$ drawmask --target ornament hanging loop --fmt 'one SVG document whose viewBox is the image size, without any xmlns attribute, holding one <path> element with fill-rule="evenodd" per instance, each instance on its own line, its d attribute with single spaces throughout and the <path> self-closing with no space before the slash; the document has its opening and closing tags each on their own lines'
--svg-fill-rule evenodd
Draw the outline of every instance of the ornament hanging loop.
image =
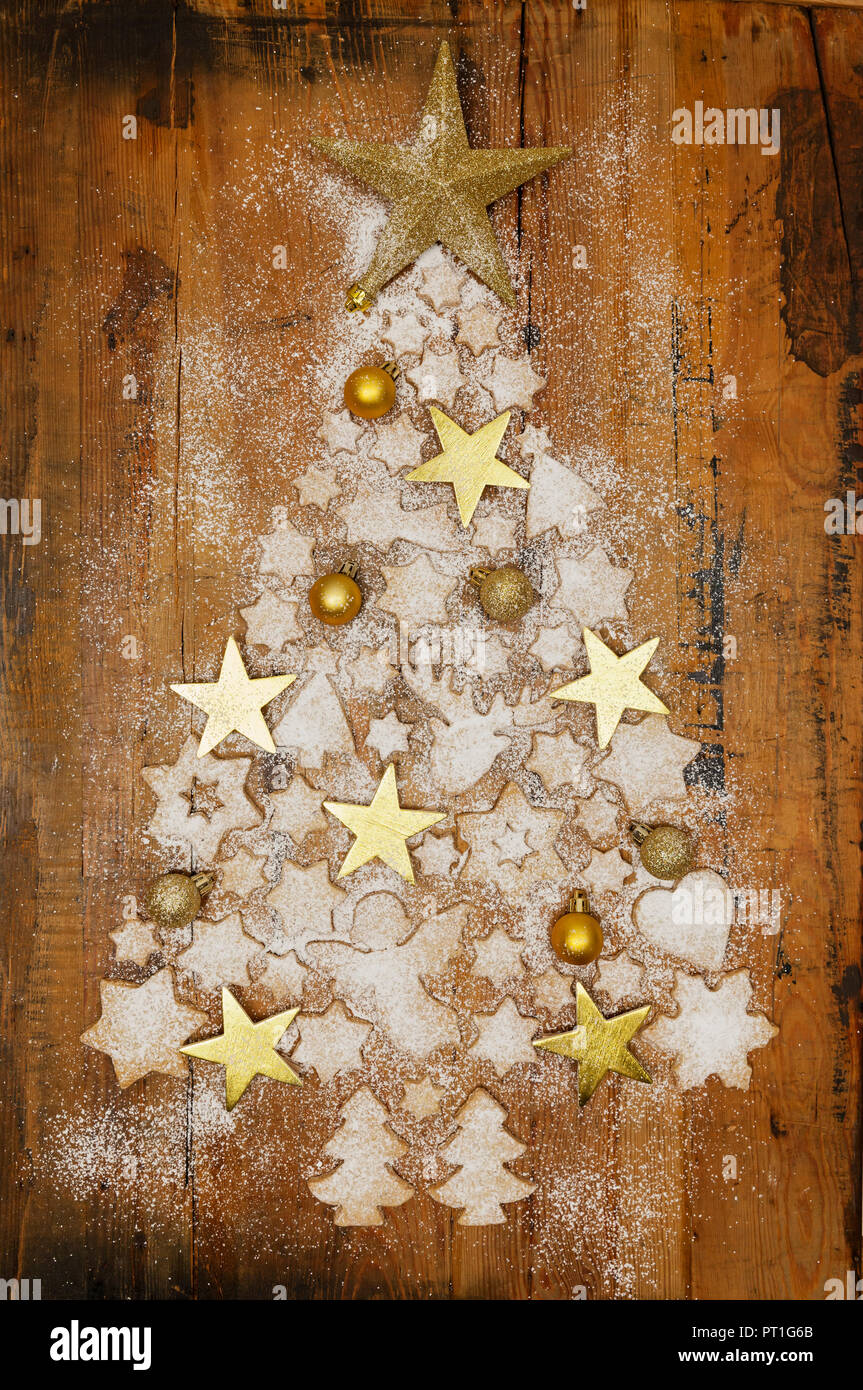
<svg viewBox="0 0 863 1390">
<path fill-rule="evenodd" d="M 347 312 L 352 313 L 359 311 L 364 312 L 369 312 L 371 305 L 371 298 L 359 282 L 356 282 L 349 290 L 346 298 L 345 305 Z"/>
</svg>

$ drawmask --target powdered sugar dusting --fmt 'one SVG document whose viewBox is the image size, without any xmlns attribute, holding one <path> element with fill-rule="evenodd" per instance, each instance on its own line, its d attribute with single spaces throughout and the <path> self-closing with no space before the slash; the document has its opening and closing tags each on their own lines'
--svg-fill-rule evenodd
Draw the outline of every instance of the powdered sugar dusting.
<svg viewBox="0 0 863 1390">
<path fill-rule="evenodd" d="M 670 1217 L 662 1172 L 626 1136 L 667 1116 L 683 1130 L 698 1123 L 701 1092 L 681 1111 L 680 1088 L 718 1074 L 727 1086 L 748 1085 L 747 1050 L 770 1036 L 750 997 L 727 1018 L 720 1049 L 705 1022 L 718 999 L 695 972 L 715 963 L 638 928 L 634 905 L 655 889 L 625 831 L 632 814 L 671 814 L 706 832 L 702 861 L 709 863 L 718 796 L 686 785 L 691 757 L 676 723 L 625 720 L 605 759 L 596 756 L 589 710 L 551 708 L 547 691 L 584 669 L 580 624 L 600 621 L 620 649 L 644 638 L 632 599 L 653 567 L 671 563 L 662 542 L 647 551 L 643 533 L 663 536 L 680 499 L 650 493 L 641 464 L 656 437 L 629 428 L 625 460 L 608 446 L 607 415 L 661 418 L 670 406 L 668 322 L 677 286 L 671 258 L 645 224 L 627 228 L 627 283 L 612 284 L 598 253 L 631 168 L 655 157 L 640 121 L 605 112 L 593 131 L 578 133 L 594 171 L 574 210 L 593 258 L 591 313 L 578 313 L 579 352 L 611 359 L 568 404 L 565 428 L 554 400 L 554 342 L 572 331 L 564 305 L 551 310 L 536 349 L 528 351 L 522 327 L 446 252 L 434 247 L 380 294 L 368 316 L 343 314 L 338 294 L 368 265 L 386 209 L 314 158 L 294 162 L 275 141 L 262 170 L 258 144 L 237 159 L 223 197 L 226 241 L 241 222 L 303 196 L 322 240 L 339 243 L 332 302 L 304 336 L 289 327 L 295 304 L 274 324 L 272 277 L 259 268 L 231 287 L 224 318 L 212 323 L 187 295 L 174 350 L 158 361 L 158 394 L 181 400 L 186 521 L 202 576 L 226 574 L 220 623 L 244 622 L 261 671 L 302 670 L 306 674 L 275 711 L 276 759 L 251 758 L 241 742 L 196 765 L 181 737 L 148 778 L 141 822 L 156 850 L 218 867 L 242 844 L 266 862 L 265 880 L 234 904 L 248 933 L 276 959 L 295 949 L 307 973 L 297 975 L 310 1021 L 347 1007 L 364 1031 L 335 1066 L 321 1059 L 310 1024 L 296 1053 L 305 1093 L 285 1099 L 259 1080 L 232 1114 L 225 1112 L 221 1072 L 201 1064 L 113 1097 L 101 1117 L 57 1114 L 44 1164 L 50 1179 L 81 1198 L 98 1185 L 170 1225 L 188 1202 L 190 1151 L 218 1190 L 223 1157 L 252 1184 L 277 1165 L 289 1168 L 302 1194 L 293 1242 L 320 1240 L 320 1202 L 343 1224 L 372 1224 L 422 1192 L 461 1211 L 462 1224 L 502 1223 L 534 1189 L 548 1216 L 537 1258 L 555 1259 L 558 1247 L 602 1259 L 619 1297 L 636 1285 L 633 1255 L 641 1234 Z M 648 1001 L 660 1021 L 633 1046 L 656 1072 L 652 1088 L 612 1081 L 623 1169 L 609 1171 L 590 1112 L 576 1117 L 567 1156 L 531 1136 L 531 1116 L 572 1115 L 573 1071 L 562 1059 L 533 1056 L 531 1030 L 572 1026 L 577 978 L 609 1009 Z M 314 809 L 314 798 L 367 801 L 381 772 L 380 726 L 393 715 L 402 731 L 398 768 L 404 805 L 446 807 L 447 820 L 413 848 L 419 881 L 412 892 L 374 865 L 338 888 L 334 881 L 347 836 Z M 467 575 L 483 544 L 511 551 L 538 591 L 535 607 L 498 648 L 499 669 L 411 667 L 398 645 L 403 627 L 477 628 L 484 623 Z M 424 403 L 443 393 L 467 430 L 507 407 L 516 410 L 499 455 L 533 484 L 529 493 L 487 492 L 466 532 L 445 489 L 406 483 L 404 473 L 438 448 Z M 600 967 L 566 968 L 550 952 L 548 926 L 588 872 L 600 873 L 605 953 Z M 382 343 L 404 349 L 395 416 L 358 428 L 342 410 L 343 380 L 359 362 L 382 359 Z M 342 560 L 347 546 L 360 565 L 365 608 L 351 629 L 322 632 L 303 602 L 313 575 Z M 363 940 L 363 903 L 396 896 L 403 916 L 390 941 Z M 488 954 L 486 975 L 470 968 L 491 927 L 518 946 L 518 973 Z M 173 516 L 173 470 L 145 482 L 139 505 Z M 134 707 L 170 731 L 162 676 Z M 741 964 L 756 927 L 734 922 L 726 968 Z M 245 961 L 247 997 L 270 1012 L 287 1002 L 265 990 Z M 140 987 L 153 967 L 183 961 L 167 947 L 159 960 L 126 962 L 130 983 Z M 213 784 L 222 808 L 197 812 L 194 779 Z M 213 274 L 186 245 L 180 278 Z M 262 1212 L 256 1224 L 261 1242 L 290 1239 Z M 626 325 L 617 356 L 597 323 Z M 658 691 L 671 679 L 661 648 L 650 675 Z M 478 1162 L 453 1137 L 476 1126 Z M 406 1088 L 428 1082 L 437 1090 L 409 1108 Z M 518 281 L 517 246 L 504 236 L 503 251 Z M 216 1012 L 181 979 L 181 997 Z"/>
</svg>

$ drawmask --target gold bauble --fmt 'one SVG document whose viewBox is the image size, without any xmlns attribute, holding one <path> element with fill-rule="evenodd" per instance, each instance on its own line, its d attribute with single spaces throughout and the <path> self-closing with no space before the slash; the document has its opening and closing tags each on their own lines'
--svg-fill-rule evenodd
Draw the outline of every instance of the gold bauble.
<svg viewBox="0 0 863 1390">
<path fill-rule="evenodd" d="M 533 587 L 525 574 L 515 566 L 505 566 L 498 569 L 477 573 L 480 603 L 486 615 L 494 621 L 502 623 L 511 623 L 517 621 L 527 613 L 535 598 Z"/>
<path fill-rule="evenodd" d="M 354 370 L 346 380 L 344 390 L 344 402 L 350 413 L 363 419 L 376 419 L 387 413 L 395 403 L 396 389 L 394 376 L 398 373 L 393 363 L 385 366 L 363 366 Z"/>
<path fill-rule="evenodd" d="M 675 881 L 682 877 L 691 869 L 694 859 L 694 852 L 691 837 L 677 826 L 663 825 L 652 828 L 636 822 L 631 827 L 631 834 L 639 848 L 641 862 L 650 874 L 663 881 Z"/>
<path fill-rule="evenodd" d="M 354 578 L 343 571 L 326 574 L 314 583 L 309 593 L 309 604 L 314 616 L 327 625 L 342 625 L 351 621 L 359 612 L 362 602 L 362 593 Z"/>
<path fill-rule="evenodd" d="M 180 928 L 189 924 L 195 917 L 200 909 L 203 897 L 211 890 L 215 879 L 212 874 L 203 873 L 193 876 L 180 872 L 172 872 L 159 877 L 147 890 L 144 900 L 145 909 L 152 920 L 162 929 Z"/>
<path fill-rule="evenodd" d="M 550 943 L 556 955 L 565 963 L 585 966 L 596 960 L 602 951 L 603 936 L 599 920 L 589 912 L 589 903 L 586 893 L 577 893 L 568 912 L 555 921 L 551 929 Z"/>
</svg>

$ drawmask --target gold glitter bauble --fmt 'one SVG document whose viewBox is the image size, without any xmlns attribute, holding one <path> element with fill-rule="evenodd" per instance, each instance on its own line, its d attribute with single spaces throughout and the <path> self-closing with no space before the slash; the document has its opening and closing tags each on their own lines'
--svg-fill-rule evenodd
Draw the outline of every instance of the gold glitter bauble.
<svg viewBox="0 0 863 1390">
<path fill-rule="evenodd" d="M 354 578 L 345 572 L 341 571 L 324 575 L 315 582 L 309 593 L 309 604 L 314 616 L 327 625 L 343 625 L 351 621 L 359 612 L 362 602 L 362 593 Z"/>
<path fill-rule="evenodd" d="M 479 595 L 481 606 L 488 617 L 497 622 L 508 623 L 517 621 L 525 615 L 534 601 L 534 591 L 526 575 L 514 566 L 505 566 L 484 573 L 479 583 Z"/>
<path fill-rule="evenodd" d="M 377 366 L 363 366 L 354 370 L 346 380 L 344 390 L 344 401 L 347 408 L 353 415 L 363 419 L 376 419 L 387 413 L 395 403 L 396 390 L 392 363 L 389 368 Z"/>
<path fill-rule="evenodd" d="M 603 936 L 599 920 L 590 913 L 587 895 L 578 892 L 568 912 L 555 921 L 551 929 L 550 943 L 557 957 L 568 964 L 588 965 L 598 958 L 602 950 Z"/>
<path fill-rule="evenodd" d="M 488 206 L 570 154 L 570 147 L 475 149 L 469 146 L 450 49 L 445 41 L 440 48 L 416 139 L 411 146 L 322 138 L 311 142 L 391 203 L 391 212 L 369 266 L 347 295 L 348 311 L 367 310 L 379 289 L 438 240 L 443 243 L 508 305 L 515 305 L 515 297 L 501 250 L 486 211 Z"/>
<path fill-rule="evenodd" d="M 674 881 L 684 876 L 691 869 L 694 859 L 694 851 L 691 838 L 684 830 L 672 825 L 662 825 L 652 828 L 635 822 L 631 827 L 631 834 L 639 848 L 641 862 L 650 874 L 663 881 Z"/>
<path fill-rule="evenodd" d="M 144 906 L 150 918 L 162 929 L 180 928 L 189 924 L 195 917 L 200 909 L 203 897 L 211 890 L 214 882 L 214 875 L 203 873 L 193 876 L 180 872 L 171 872 L 157 879 L 147 890 L 144 900 Z"/>
</svg>

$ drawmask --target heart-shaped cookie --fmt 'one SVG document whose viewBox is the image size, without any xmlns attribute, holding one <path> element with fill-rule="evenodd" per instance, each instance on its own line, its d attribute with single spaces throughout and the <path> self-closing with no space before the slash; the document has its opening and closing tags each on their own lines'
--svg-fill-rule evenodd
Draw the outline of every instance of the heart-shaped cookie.
<svg viewBox="0 0 863 1390">
<path fill-rule="evenodd" d="M 711 869 L 698 869 L 684 876 L 674 889 L 649 889 L 635 902 L 633 920 L 644 937 L 657 949 L 669 955 L 684 959 L 703 971 L 716 971 L 722 966 L 735 909 L 734 895 L 722 878 Z"/>
</svg>

